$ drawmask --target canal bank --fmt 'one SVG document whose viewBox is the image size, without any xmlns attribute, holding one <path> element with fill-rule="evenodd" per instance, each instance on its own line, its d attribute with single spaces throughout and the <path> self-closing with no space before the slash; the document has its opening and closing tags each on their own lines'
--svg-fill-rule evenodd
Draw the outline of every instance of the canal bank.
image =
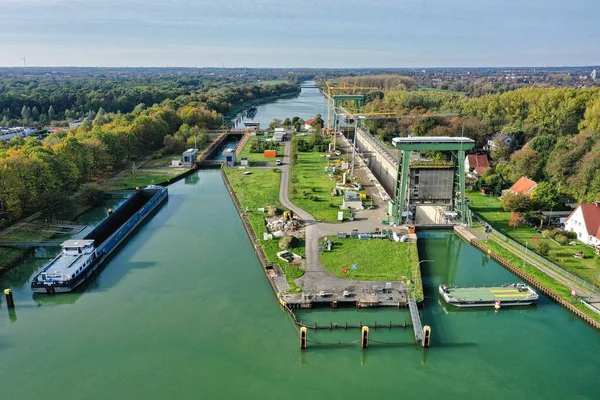
<svg viewBox="0 0 600 400">
<path fill-rule="evenodd" d="M 498 311 L 461 311 L 441 305 L 436 291 L 441 282 L 459 285 L 492 284 L 514 281 L 515 277 L 491 259 L 450 232 L 420 231 L 418 245 L 421 258 L 434 261 L 422 264 L 425 293 L 424 323 L 433 326 L 432 350 L 424 350 L 414 344 L 412 328 L 379 328 L 391 322 L 395 325 L 411 322 L 407 308 L 360 309 L 352 308 L 297 310 L 298 319 L 309 325 L 318 324 L 319 330 L 308 332 L 312 343 L 306 352 L 298 350 L 298 334 L 275 301 L 218 170 L 197 171 L 169 187 L 170 201 L 108 263 L 100 276 L 81 292 L 35 299 L 28 288 L 28 280 L 51 256 L 29 260 L 0 279 L 0 288 L 14 287 L 17 320 L 11 323 L 4 300 L 0 299 L 0 382 L 1 398 L 90 399 L 122 398 L 133 399 L 177 398 L 244 399 L 271 399 L 404 397 L 421 399 L 454 398 L 469 400 L 506 397 L 517 400 L 544 399 L 596 399 L 599 389 L 597 356 L 600 352 L 600 334 L 543 295 L 536 307 Z M 319 329 L 331 322 L 343 326 L 345 320 L 348 324 L 378 326 L 371 334 L 372 342 L 368 351 L 360 351 L 358 329 Z"/>
</svg>

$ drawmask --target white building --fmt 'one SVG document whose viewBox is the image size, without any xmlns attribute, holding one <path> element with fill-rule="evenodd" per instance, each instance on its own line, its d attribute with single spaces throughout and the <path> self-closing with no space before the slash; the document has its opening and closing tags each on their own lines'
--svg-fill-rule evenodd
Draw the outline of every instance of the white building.
<svg viewBox="0 0 600 400">
<path fill-rule="evenodd" d="M 198 149 L 192 148 L 190 148 L 183 153 L 183 163 L 184 167 L 191 168 L 195 165 L 197 158 Z"/>
<path fill-rule="evenodd" d="M 285 140 L 287 133 L 287 131 L 283 128 L 275 128 L 273 136 L 273 141 L 278 142 L 282 142 Z"/>
<path fill-rule="evenodd" d="M 496 150 L 498 148 L 502 145 L 510 146 L 512 142 L 512 138 L 509 136 L 501 133 L 497 133 L 497 134 L 487 141 L 487 146 L 490 151 Z"/>
<path fill-rule="evenodd" d="M 312 123 L 314 123 L 315 119 L 309 119 L 305 121 L 304 128 L 305 131 L 311 131 L 312 129 Z"/>
<path fill-rule="evenodd" d="M 565 230 L 577 233 L 577 239 L 586 244 L 593 247 L 600 246 L 600 202 L 596 202 L 595 204 L 580 204 L 566 220 L 565 225 Z"/>
</svg>

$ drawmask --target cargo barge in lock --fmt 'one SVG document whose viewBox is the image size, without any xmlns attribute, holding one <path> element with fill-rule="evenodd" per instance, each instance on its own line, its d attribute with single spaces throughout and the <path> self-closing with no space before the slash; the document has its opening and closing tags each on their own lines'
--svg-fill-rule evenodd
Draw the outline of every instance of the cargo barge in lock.
<svg viewBox="0 0 600 400">
<path fill-rule="evenodd" d="M 168 199 L 168 191 L 166 187 L 152 185 L 137 191 L 113 213 L 82 239 L 68 240 L 62 243 L 62 251 L 34 277 L 31 283 L 32 290 L 37 293 L 59 293 L 71 291 L 85 281 L 143 221 Z"/>
<path fill-rule="evenodd" d="M 461 288 L 444 285 L 439 285 L 439 292 L 448 304 L 458 307 L 495 307 L 496 309 L 506 306 L 522 306 L 534 304 L 539 296 L 530 286 L 522 283 L 512 283 L 506 285 L 494 287 L 479 287 Z"/>
</svg>

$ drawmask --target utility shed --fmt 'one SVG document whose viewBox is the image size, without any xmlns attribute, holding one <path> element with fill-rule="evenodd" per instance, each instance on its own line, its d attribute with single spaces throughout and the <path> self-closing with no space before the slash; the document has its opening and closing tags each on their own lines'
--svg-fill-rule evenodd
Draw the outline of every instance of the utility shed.
<svg viewBox="0 0 600 400">
<path fill-rule="evenodd" d="M 197 157 L 198 149 L 190 148 L 183 153 L 183 163 L 184 167 L 186 167 L 190 168 L 194 166 L 196 162 Z"/>
<path fill-rule="evenodd" d="M 228 167 L 231 167 L 235 165 L 236 159 L 235 149 L 226 149 L 224 152 L 225 158 L 225 162 Z"/>
<path fill-rule="evenodd" d="M 350 191 L 346 191 L 342 204 L 339 209 L 348 210 L 359 210 L 363 209 L 362 201 L 358 193 L 348 190 Z"/>
</svg>

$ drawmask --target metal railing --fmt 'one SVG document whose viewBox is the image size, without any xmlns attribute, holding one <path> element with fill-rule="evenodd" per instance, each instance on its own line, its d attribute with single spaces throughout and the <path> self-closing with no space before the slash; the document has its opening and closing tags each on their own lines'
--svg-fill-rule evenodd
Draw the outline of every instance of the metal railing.
<svg viewBox="0 0 600 400">
<path fill-rule="evenodd" d="M 398 165 L 398 159 L 391 154 L 389 149 L 387 149 L 367 131 L 359 127 L 357 129 L 370 144 L 377 148 L 382 155 L 393 165 Z M 356 131 L 355 134 L 359 134 Z"/>
<path fill-rule="evenodd" d="M 492 229 L 491 234 L 495 236 L 499 239 L 520 251 L 524 254 L 526 258 L 529 258 L 534 260 L 557 273 L 571 280 L 594 293 L 600 295 L 600 288 L 571 273 L 553 262 L 539 255 L 529 248 L 524 246 L 512 239 L 493 228 Z"/>
</svg>

